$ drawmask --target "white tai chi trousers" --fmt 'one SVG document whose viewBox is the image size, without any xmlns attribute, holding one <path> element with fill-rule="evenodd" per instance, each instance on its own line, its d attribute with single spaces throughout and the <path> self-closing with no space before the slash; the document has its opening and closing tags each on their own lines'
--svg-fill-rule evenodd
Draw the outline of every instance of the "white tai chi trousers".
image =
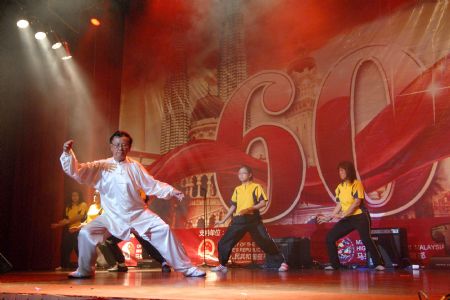
<svg viewBox="0 0 450 300">
<path fill-rule="evenodd" d="M 176 271 L 183 272 L 193 266 L 183 247 L 178 241 L 171 231 L 169 225 L 164 222 L 160 217 L 154 214 L 143 213 L 135 222 L 131 222 L 128 228 L 121 227 L 127 232 L 135 231 L 144 239 L 151 243 L 161 254 L 166 260 Z M 79 233 L 78 238 L 79 257 L 78 258 L 78 272 L 85 275 L 93 273 L 96 259 L 96 246 L 106 240 L 111 235 L 109 227 L 114 229 L 115 225 L 105 213 L 82 228 Z M 122 234 L 117 234 L 119 238 L 124 238 Z"/>
</svg>

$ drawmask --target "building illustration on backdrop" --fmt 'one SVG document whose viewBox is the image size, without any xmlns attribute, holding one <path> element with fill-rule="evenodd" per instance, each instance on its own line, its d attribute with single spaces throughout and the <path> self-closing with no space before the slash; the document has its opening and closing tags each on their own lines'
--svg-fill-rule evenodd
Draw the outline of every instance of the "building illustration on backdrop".
<svg viewBox="0 0 450 300">
<path fill-rule="evenodd" d="M 166 81 L 164 87 L 163 110 L 163 117 L 161 129 L 161 154 L 165 154 L 172 149 L 187 142 L 188 140 L 188 133 L 190 126 L 190 114 L 191 108 L 189 100 L 189 81 L 187 71 L 186 55 L 185 54 L 184 44 L 175 40 L 174 45 L 175 53 L 173 57 L 173 69 Z"/>
<path fill-rule="evenodd" d="M 205 221 L 204 205 L 206 205 L 206 226 L 214 226 L 215 221 L 220 220 L 227 210 L 223 206 L 217 192 L 215 177 L 213 173 L 206 173 L 188 177 L 182 180 L 181 184 L 184 188 L 184 192 L 190 199 L 188 205 L 186 220 L 186 227 L 198 227 L 202 228 Z M 219 117 L 224 105 L 223 101 L 219 97 L 208 94 L 204 97 L 198 99 L 192 113 L 191 124 L 191 128 L 189 132 L 189 140 L 202 139 L 207 139 L 214 140 Z"/>
<path fill-rule="evenodd" d="M 315 61 L 313 57 L 309 56 L 307 50 L 302 48 L 298 56 L 288 66 L 287 71 L 294 82 L 296 90 L 294 102 L 285 114 L 283 114 L 283 123 L 293 131 L 299 139 L 305 153 L 307 167 L 315 166 L 313 148 L 313 120 L 315 100 L 319 93 L 320 84 L 322 79 L 318 73 Z"/>
<path fill-rule="evenodd" d="M 310 56 L 307 49 L 302 47 L 299 50 L 297 55 L 289 64 L 286 69 L 287 72 L 294 82 L 296 90 L 294 102 L 282 117 L 282 123 L 288 127 L 298 138 L 301 144 L 305 154 L 306 162 L 306 167 L 315 167 L 314 155 L 313 138 L 314 106 L 320 90 L 320 86 L 322 78 L 317 69 L 316 63 L 314 58 Z M 330 207 L 326 207 L 318 205 L 313 205 L 300 199 L 299 203 L 295 209 L 283 219 L 278 221 L 277 224 L 298 224 L 307 223 L 313 220 L 316 215 L 326 213 L 330 211 Z"/>
<path fill-rule="evenodd" d="M 164 89 L 163 118 L 163 124 L 161 132 L 161 154 L 165 153 L 189 140 L 198 139 L 214 139 L 219 117 L 224 105 L 238 85 L 248 77 L 243 18 L 240 8 L 240 0 L 233 0 L 220 2 L 221 8 L 224 12 L 219 37 L 219 62 L 217 68 L 217 95 L 211 95 L 209 87 L 206 96 L 196 100 L 192 110 L 189 103 L 189 80 L 187 72 L 186 60 L 182 45 L 178 45 L 175 59 L 177 66 L 167 79 Z M 304 149 L 308 166 L 314 166 L 312 135 L 314 102 L 318 93 L 321 79 L 316 67 L 314 59 L 308 55 L 307 50 L 302 48 L 296 58 L 288 65 L 287 72 L 294 81 L 296 88 L 296 97 L 293 104 L 280 121 L 290 128 L 298 137 Z M 206 206 L 206 225 L 211 226 L 226 213 L 226 209 L 222 204 L 218 194 L 214 173 L 198 174 L 181 180 L 181 186 L 188 199 L 185 227 L 203 227 L 205 220 L 204 204 Z M 295 210 L 280 222 L 285 223 L 305 223 L 313 216 L 328 209 L 320 206 L 311 206 L 301 202 Z M 266 161 L 265 153 L 256 147 L 256 151 L 249 153 L 255 157 Z M 253 120 L 249 110 L 247 111 L 246 122 L 247 128 L 259 120 Z"/>
<path fill-rule="evenodd" d="M 227 101 L 237 86 L 248 77 L 246 53 L 245 46 L 243 16 L 240 9 L 241 0 L 232 0 L 230 1 L 222 1 L 220 4 L 224 15 L 220 29 L 221 27 L 219 46 L 219 54 L 220 56 L 217 74 L 218 88 L 218 96 L 223 101 Z"/>
<path fill-rule="evenodd" d="M 209 91 L 205 96 L 197 100 L 191 115 L 192 119 L 191 128 L 189 132 L 189 139 L 214 139 L 217 127 L 219 117 L 224 105 L 238 85 L 247 78 L 247 62 L 244 42 L 243 21 L 243 17 L 240 8 L 240 0 L 233 0 L 231 1 L 222 1 L 219 5 L 224 13 L 221 22 L 219 38 L 219 61 L 217 69 L 217 87 L 218 95 L 211 95 Z M 204 205 L 206 205 L 206 222 L 207 226 L 213 226 L 214 222 L 222 218 L 226 211 L 217 192 L 217 185 L 213 173 L 206 174 L 198 174 L 189 178 L 185 178 L 182 183 L 185 187 L 185 192 L 191 199 L 189 203 L 186 223 L 188 227 L 203 227 L 204 217 Z"/>
<path fill-rule="evenodd" d="M 238 86 L 249 77 L 245 45 L 244 20 L 241 10 L 241 0 L 220 1 L 219 3 L 223 18 L 220 22 L 218 38 L 219 52 L 219 59 L 216 70 L 216 78 L 212 88 L 208 85 L 207 93 L 195 100 L 191 94 L 186 55 L 183 42 L 174 41 L 175 53 L 173 58 L 174 66 L 164 85 L 163 108 L 163 116 L 161 132 L 161 154 L 165 154 L 176 147 L 194 139 L 214 139 L 222 109 Z M 315 168 L 313 137 L 314 109 L 316 100 L 319 94 L 322 78 L 314 58 L 306 48 L 301 48 L 284 70 L 294 82 L 296 90 L 293 105 L 276 120 L 290 129 L 298 138 L 304 150 L 307 168 Z M 196 227 L 211 226 L 227 212 L 218 194 L 217 184 L 214 173 L 204 173 L 184 178 L 179 184 L 188 199 L 184 213 L 184 228 Z M 273 224 L 302 224 L 310 222 L 318 213 L 328 213 L 332 208 L 331 201 L 329 206 L 314 205 L 300 198 L 298 205 L 285 217 Z M 430 207 L 434 216 L 448 216 L 450 208 L 448 190 L 430 197 Z M 247 129 L 265 121 L 262 115 L 254 115 L 249 108 L 245 120 Z M 252 147 L 248 153 L 254 157 L 266 161 L 264 146 Z M 412 210 L 403 212 L 402 217 L 415 217 Z"/>
</svg>

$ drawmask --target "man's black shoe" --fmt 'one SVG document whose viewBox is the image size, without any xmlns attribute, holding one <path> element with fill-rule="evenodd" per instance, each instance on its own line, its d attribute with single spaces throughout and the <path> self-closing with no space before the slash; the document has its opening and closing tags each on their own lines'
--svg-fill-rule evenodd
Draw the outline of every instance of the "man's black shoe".
<svg viewBox="0 0 450 300">
<path fill-rule="evenodd" d="M 108 269 L 108 272 L 126 272 L 128 271 L 128 267 L 126 266 L 121 266 L 116 264 L 114 267 Z"/>
<path fill-rule="evenodd" d="M 169 265 L 165 264 L 163 266 L 162 264 L 161 271 L 164 273 L 170 273 L 171 271 L 171 269 Z"/>
</svg>

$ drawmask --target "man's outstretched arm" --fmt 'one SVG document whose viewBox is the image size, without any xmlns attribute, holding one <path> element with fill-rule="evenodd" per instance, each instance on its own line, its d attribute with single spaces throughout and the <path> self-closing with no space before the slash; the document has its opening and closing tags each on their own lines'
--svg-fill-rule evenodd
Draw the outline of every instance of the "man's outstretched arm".
<svg viewBox="0 0 450 300">
<path fill-rule="evenodd" d="M 102 170 L 112 171 L 115 167 L 115 165 L 103 161 L 99 161 L 84 163 L 79 164 L 72 147 L 73 149 L 74 140 L 69 140 L 64 143 L 63 148 L 63 152 L 60 158 L 61 165 L 63 170 L 67 175 L 75 180 L 81 184 L 85 184 L 91 186 L 95 186 L 100 179 Z"/>
</svg>

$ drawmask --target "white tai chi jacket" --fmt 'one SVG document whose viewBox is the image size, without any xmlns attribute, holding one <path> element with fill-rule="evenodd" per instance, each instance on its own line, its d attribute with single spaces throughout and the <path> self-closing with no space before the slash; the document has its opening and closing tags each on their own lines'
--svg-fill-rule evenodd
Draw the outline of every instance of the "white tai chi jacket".
<svg viewBox="0 0 450 300">
<path fill-rule="evenodd" d="M 154 195 L 160 198 L 171 198 L 174 188 L 168 184 L 155 180 L 145 169 L 140 163 L 128 157 L 123 162 L 118 162 L 112 158 L 85 163 L 78 163 L 74 153 L 71 149 L 70 153 L 63 152 L 60 159 L 64 172 L 73 179 L 82 184 L 86 184 L 100 191 L 101 199 L 108 230 L 111 234 L 123 240 L 128 240 L 130 236 L 130 230 L 133 228 L 141 235 L 145 233 L 151 225 L 148 221 L 148 217 L 156 214 L 149 210 L 140 196 L 139 190 L 142 189 L 146 195 Z M 107 165 L 112 163 L 117 167 L 113 170 L 108 170 Z"/>
</svg>

